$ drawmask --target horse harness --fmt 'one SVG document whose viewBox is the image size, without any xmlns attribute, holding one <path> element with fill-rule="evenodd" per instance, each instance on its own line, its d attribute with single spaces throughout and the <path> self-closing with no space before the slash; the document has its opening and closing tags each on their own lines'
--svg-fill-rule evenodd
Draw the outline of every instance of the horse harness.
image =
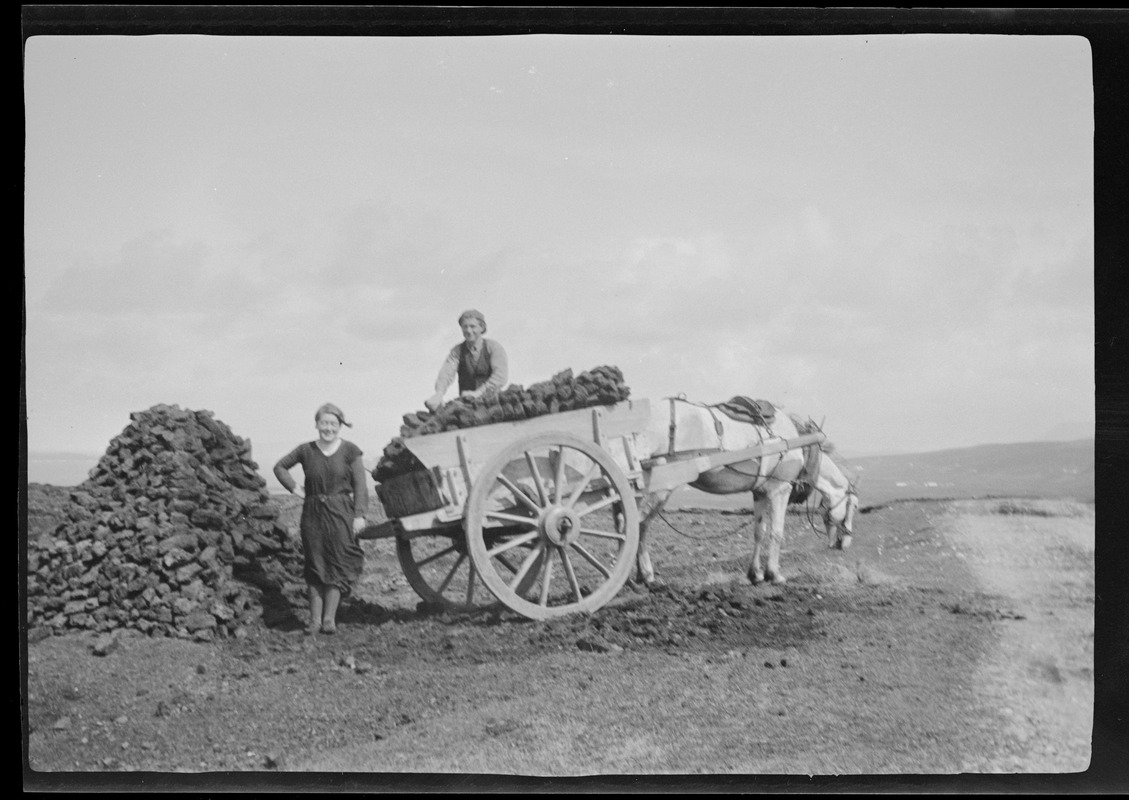
<svg viewBox="0 0 1129 800">
<path fill-rule="evenodd" d="M 722 447 L 679 452 L 676 448 L 677 417 L 676 401 L 706 409 L 712 419 L 715 433 L 720 439 L 723 434 L 723 424 L 716 412 L 717 408 L 736 421 L 752 424 L 757 433 L 759 443 L 764 443 L 762 428 L 767 428 L 772 418 L 765 415 L 761 401 L 751 401 L 747 398 L 736 397 L 727 403 L 712 405 L 690 402 L 682 394 L 669 398 L 670 414 L 667 457 L 685 459 L 722 451 Z M 756 458 L 757 470 L 755 474 L 748 473 L 731 464 L 720 468 L 728 470 L 754 479 L 753 492 L 771 480 L 783 481 L 771 475 L 786 456 L 786 450 L 776 454 L 776 462 L 770 470 L 762 471 L 764 457 Z M 810 472 L 812 486 L 818 471 L 820 447 L 812 444 L 805 452 L 815 449 L 814 471 Z M 797 480 L 806 479 L 809 473 L 808 465 L 812 460 L 809 453 L 804 468 Z"/>
<path fill-rule="evenodd" d="M 667 398 L 669 401 L 670 415 L 668 449 L 667 456 L 684 455 L 676 450 L 676 437 L 677 425 L 676 402 L 681 402 L 705 408 L 710 414 L 713 421 L 715 433 L 720 439 L 723 433 L 723 426 L 711 407 L 704 404 L 692 403 L 685 399 L 684 394 L 679 396 Z M 695 456 L 712 452 L 718 452 L 721 448 L 690 451 Z"/>
</svg>

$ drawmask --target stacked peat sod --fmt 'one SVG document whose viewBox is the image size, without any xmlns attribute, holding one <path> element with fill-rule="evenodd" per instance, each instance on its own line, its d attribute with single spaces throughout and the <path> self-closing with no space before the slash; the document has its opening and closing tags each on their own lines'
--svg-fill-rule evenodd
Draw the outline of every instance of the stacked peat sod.
<svg viewBox="0 0 1129 800">
<path fill-rule="evenodd" d="M 421 469 L 420 465 L 403 444 L 403 439 L 418 436 L 508 421 L 512 422 L 559 412 L 615 403 L 628 399 L 630 391 L 618 366 L 600 366 L 574 377 L 571 369 L 560 372 L 551 379 L 524 388 L 519 385 L 512 385 L 499 392 L 491 392 L 476 398 L 457 398 L 445 404 L 433 414 L 425 410 L 404 415 L 400 435 L 386 446 L 372 474 L 378 484 L 392 477 Z"/>
<path fill-rule="evenodd" d="M 182 410 L 176 406 L 162 405 L 131 414 L 131 424 L 113 441 L 87 481 L 71 491 L 66 521 L 28 544 L 28 626 L 57 631 L 79 628 L 102 632 L 131 627 L 146 633 L 207 641 L 230 634 L 260 616 L 262 593 L 302 582 L 300 547 L 276 521 L 279 511 L 250 457 L 251 445 L 206 411 Z"/>
</svg>

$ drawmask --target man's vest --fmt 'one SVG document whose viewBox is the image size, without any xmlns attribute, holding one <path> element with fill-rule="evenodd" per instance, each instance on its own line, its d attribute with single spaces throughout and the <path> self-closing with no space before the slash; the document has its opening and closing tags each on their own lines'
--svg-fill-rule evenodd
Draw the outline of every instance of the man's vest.
<svg viewBox="0 0 1129 800">
<path fill-rule="evenodd" d="M 472 361 L 472 356 L 469 345 L 465 342 L 460 345 L 462 349 L 458 369 L 458 376 L 459 392 L 472 391 L 476 390 L 489 379 L 493 371 L 490 353 L 485 340 L 483 340 L 477 360 Z"/>
</svg>

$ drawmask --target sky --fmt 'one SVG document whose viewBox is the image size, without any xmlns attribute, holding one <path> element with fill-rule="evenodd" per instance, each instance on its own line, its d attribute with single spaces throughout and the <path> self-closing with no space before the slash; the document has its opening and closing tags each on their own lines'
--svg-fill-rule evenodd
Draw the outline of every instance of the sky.
<svg viewBox="0 0 1129 800">
<path fill-rule="evenodd" d="M 324 401 L 339 404 L 355 427 L 344 431 L 374 462 L 409 412 L 422 409 L 466 308 L 478 308 L 509 355 L 510 382 L 527 386 L 564 371 L 618 365 L 634 397 L 719 402 L 738 394 L 767 399 L 820 422 L 841 453 L 864 455 L 922 452 L 992 443 L 1088 438 L 1094 432 L 1094 120 L 1090 44 L 1075 36 L 926 34 L 794 37 L 520 35 L 503 37 L 35 36 L 25 46 L 25 353 L 29 482 L 78 483 L 136 412 L 162 403 L 211 412 L 251 443 L 264 478 L 278 457 L 316 435 L 313 413 Z"/>
</svg>

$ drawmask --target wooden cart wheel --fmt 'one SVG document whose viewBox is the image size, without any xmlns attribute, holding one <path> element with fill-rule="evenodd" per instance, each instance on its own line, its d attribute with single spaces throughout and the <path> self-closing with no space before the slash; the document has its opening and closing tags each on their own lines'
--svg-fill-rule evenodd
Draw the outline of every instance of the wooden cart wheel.
<svg viewBox="0 0 1129 800">
<path fill-rule="evenodd" d="M 450 611 L 469 613 L 497 606 L 497 599 L 481 580 L 467 551 L 466 540 L 462 528 L 452 528 L 449 532 L 416 535 L 409 538 L 396 537 L 396 550 L 402 571 L 410 585 L 423 600 Z"/>
<path fill-rule="evenodd" d="M 531 619 L 547 619 L 577 612 L 592 612 L 613 598 L 622 587 L 633 568 L 639 541 L 639 519 L 633 489 L 617 463 L 599 446 L 568 434 L 548 433 L 514 443 L 491 460 L 478 475 L 468 497 L 465 523 L 469 553 L 481 579 L 502 604 Z"/>
</svg>

